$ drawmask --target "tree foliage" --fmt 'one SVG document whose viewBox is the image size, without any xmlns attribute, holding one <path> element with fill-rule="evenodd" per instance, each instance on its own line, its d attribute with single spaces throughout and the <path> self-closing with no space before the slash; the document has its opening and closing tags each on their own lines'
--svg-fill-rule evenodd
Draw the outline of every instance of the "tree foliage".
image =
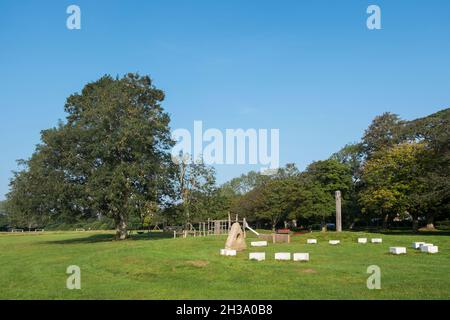
<svg viewBox="0 0 450 320">
<path fill-rule="evenodd" d="M 118 239 L 124 239 L 127 235 L 127 223 L 130 215 L 139 215 L 149 202 L 163 203 L 171 191 L 170 179 L 171 163 L 169 151 L 173 143 L 170 137 L 169 118 L 160 105 L 164 98 L 164 93 L 153 86 L 149 77 L 129 74 L 121 78 L 103 77 L 97 81 L 87 84 L 80 93 L 73 94 L 67 99 L 65 110 L 68 114 L 65 123 L 60 123 L 58 127 L 42 131 L 42 141 L 28 164 L 28 170 L 18 174 L 13 181 L 9 199 L 14 206 L 22 206 L 22 213 L 42 205 L 46 211 L 55 214 L 64 214 L 67 209 L 69 214 L 84 214 L 105 215 L 114 218 Z M 45 189 L 55 181 L 63 188 L 74 192 L 67 198 L 54 190 L 50 192 L 56 199 L 49 202 L 39 198 L 47 194 Z M 31 199 L 23 195 L 29 192 L 30 185 L 40 185 L 39 179 L 45 177 L 48 172 L 53 177 L 32 193 L 36 196 Z M 36 204 L 27 204 L 23 202 L 36 200 Z M 51 208 L 44 207 L 51 204 Z"/>
</svg>

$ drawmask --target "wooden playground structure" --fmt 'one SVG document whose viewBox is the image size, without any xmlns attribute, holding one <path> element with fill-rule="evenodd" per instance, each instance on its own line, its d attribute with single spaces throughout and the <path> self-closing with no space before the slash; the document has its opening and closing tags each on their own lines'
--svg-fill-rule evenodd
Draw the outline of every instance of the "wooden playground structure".
<svg viewBox="0 0 450 320">
<path fill-rule="evenodd" d="M 195 224 L 189 223 L 186 226 L 183 230 L 173 230 L 174 238 L 182 236 L 181 237 L 185 238 L 189 236 L 197 237 L 215 235 L 228 235 L 229 232 L 233 223 L 238 222 L 243 226 L 244 237 L 246 237 L 246 228 L 258 236 L 260 234 L 249 226 L 245 218 L 240 221 L 238 215 L 235 216 L 235 220 L 231 218 L 231 214 L 228 214 L 228 219 L 216 220 L 207 218 L 209 219 L 204 222 L 200 222 Z"/>
</svg>

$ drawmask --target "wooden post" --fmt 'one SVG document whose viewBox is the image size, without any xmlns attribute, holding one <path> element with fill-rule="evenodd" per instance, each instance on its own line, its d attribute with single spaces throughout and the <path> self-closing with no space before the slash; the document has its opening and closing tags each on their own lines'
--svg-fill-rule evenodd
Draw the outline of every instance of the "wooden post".
<svg viewBox="0 0 450 320">
<path fill-rule="evenodd" d="M 228 232 L 231 228 L 231 215 L 232 214 L 228 213 Z"/>
<path fill-rule="evenodd" d="M 243 230 L 244 238 L 246 238 L 246 229 L 245 231 L 246 227 L 246 218 L 243 218 Z"/>
<path fill-rule="evenodd" d="M 342 226 L 341 207 L 341 193 L 339 190 L 335 192 L 336 206 L 336 230 L 337 232 L 341 232 L 342 230 Z"/>
</svg>

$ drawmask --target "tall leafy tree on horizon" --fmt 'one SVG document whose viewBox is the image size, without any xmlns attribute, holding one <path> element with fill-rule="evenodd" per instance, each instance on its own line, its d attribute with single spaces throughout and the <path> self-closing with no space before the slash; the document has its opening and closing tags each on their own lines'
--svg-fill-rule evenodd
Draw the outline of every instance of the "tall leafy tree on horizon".
<svg viewBox="0 0 450 320">
<path fill-rule="evenodd" d="M 164 92 L 154 87 L 149 77 L 135 74 L 128 74 L 121 78 L 113 78 L 107 75 L 94 82 L 87 84 L 80 93 L 73 94 L 67 99 L 65 110 L 68 114 L 65 123 L 60 123 L 58 127 L 42 131 L 41 142 L 32 158 L 41 158 L 37 166 L 29 166 L 28 170 L 32 173 L 40 168 L 59 176 L 59 181 L 62 185 L 69 186 L 78 191 L 70 199 L 69 211 L 73 214 L 88 210 L 97 215 L 106 215 L 115 221 L 117 239 L 126 239 L 129 218 L 133 213 L 137 216 L 151 203 L 163 204 L 172 195 L 171 182 L 174 170 L 170 155 L 170 148 L 174 145 L 170 134 L 169 123 L 170 119 L 161 106 L 164 96 Z M 14 187 L 9 200 L 25 201 L 14 197 Z M 56 208 L 46 208 L 55 214 L 62 213 Z M 67 201 L 58 198 L 56 202 Z M 35 196 L 40 196 L 37 188 Z"/>
</svg>

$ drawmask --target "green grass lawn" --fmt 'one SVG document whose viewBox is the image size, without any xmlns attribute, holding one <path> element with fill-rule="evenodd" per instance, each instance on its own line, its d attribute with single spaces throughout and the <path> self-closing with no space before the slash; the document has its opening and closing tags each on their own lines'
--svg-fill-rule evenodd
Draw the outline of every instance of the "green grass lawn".
<svg viewBox="0 0 450 320">
<path fill-rule="evenodd" d="M 435 233 L 414 235 L 402 234 L 374 234 L 350 232 L 336 233 L 316 233 L 292 237 L 292 244 L 272 244 L 265 248 L 250 248 L 234 257 L 219 256 L 219 249 L 224 247 L 225 236 L 213 236 L 182 239 L 165 238 L 162 234 L 140 235 L 126 241 L 114 241 L 111 232 L 47 232 L 43 234 L 0 234 L 0 299 L 7 299 L 450 299 L 450 235 Z M 273 261 L 274 252 L 310 252 L 310 261 L 306 263 Z M 78 265 L 81 269 L 81 290 L 67 290 L 66 285 L 66 268 L 70 265 Z M 367 268 L 371 265 L 378 265 L 381 269 L 381 290 L 368 290 L 366 286 Z M 439 246 L 439 253 L 433 255 L 414 251 L 411 247 L 412 241 L 427 241 Z M 383 244 L 356 244 L 358 236 L 383 237 Z M 262 262 L 248 261 L 248 251 L 265 251 L 267 260 Z M 395 256 L 388 254 L 389 246 L 407 246 L 407 255 Z M 317 238 L 319 243 L 315 245 L 305 245 L 307 237 Z M 327 243 L 328 239 L 341 239 L 341 245 L 332 246 Z M 248 237 L 248 246 L 252 238 Z"/>
</svg>

